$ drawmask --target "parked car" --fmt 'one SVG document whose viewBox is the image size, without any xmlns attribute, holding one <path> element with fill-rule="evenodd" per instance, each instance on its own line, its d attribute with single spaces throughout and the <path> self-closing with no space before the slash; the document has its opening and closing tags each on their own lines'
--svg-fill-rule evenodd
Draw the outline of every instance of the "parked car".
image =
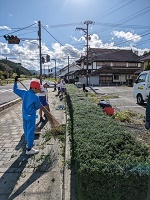
<svg viewBox="0 0 150 200">
<path fill-rule="evenodd" d="M 83 84 L 80 82 L 75 82 L 75 84 L 78 88 L 82 88 Z"/>
<path fill-rule="evenodd" d="M 145 102 L 147 102 L 148 96 L 149 96 L 150 88 L 150 71 L 145 71 L 141 72 L 135 81 L 133 87 L 133 94 L 134 98 L 138 99 L 137 100 L 137 103 L 141 105 Z"/>
</svg>

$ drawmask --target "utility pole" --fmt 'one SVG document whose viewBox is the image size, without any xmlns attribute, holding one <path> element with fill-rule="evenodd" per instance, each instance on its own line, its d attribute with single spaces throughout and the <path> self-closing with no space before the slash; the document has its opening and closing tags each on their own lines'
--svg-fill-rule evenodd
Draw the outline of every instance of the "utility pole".
<svg viewBox="0 0 150 200">
<path fill-rule="evenodd" d="M 55 82 L 56 80 L 56 58 L 55 60 Z"/>
<path fill-rule="evenodd" d="M 8 78 L 9 74 L 8 76 L 9 72 L 8 74 L 8 69 L 6 69 L 7 73 L 7 85 L 8 83 Z M 6 58 L 6 66 L 7 64 L 7 56 Z"/>
<path fill-rule="evenodd" d="M 69 55 L 68 58 L 68 85 L 70 81 L 69 80 Z"/>
<path fill-rule="evenodd" d="M 50 77 L 49 74 L 49 64 L 48 67 L 48 77 Z"/>
<path fill-rule="evenodd" d="M 89 52 L 89 39 L 90 39 L 89 35 L 88 31 L 89 33 L 88 28 L 89 30 L 89 24 L 93 24 L 95 22 L 91 21 L 87 20 L 89 21 L 85 21 L 84 23 L 86 26 L 86 28 L 79 28 L 79 27 L 75 29 L 78 30 L 82 30 L 85 34 L 86 36 L 85 37 L 87 42 L 86 45 L 86 50 L 87 48 L 86 52 L 87 50 L 86 57 L 86 65 L 87 73 L 86 71 L 87 83 L 87 87 L 88 85 L 88 69 L 89 71 L 88 66 Z"/>
<path fill-rule="evenodd" d="M 56 59 L 50 59 L 53 60 L 55 61 L 55 82 L 56 80 Z"/>
<path fill-rule="evenodd" d="M 42 58 L 41 47 L 41 21 L 38 21 L 39 31 L 38 29 L 39 43 L 39 50 L 40 64 L 40 82 L 42 86 L 42 60 L 41 56 Z"/>
</svg>

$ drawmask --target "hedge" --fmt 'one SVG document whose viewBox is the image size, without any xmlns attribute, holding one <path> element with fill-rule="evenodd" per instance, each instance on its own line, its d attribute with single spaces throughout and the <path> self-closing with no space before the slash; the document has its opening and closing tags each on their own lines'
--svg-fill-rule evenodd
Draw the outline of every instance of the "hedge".
<svg viewBox="0 0 150 200">
<path fill-rule="evenodd" d="M 80 90 L 73 85 L 67 85 L 67 100 L 70 116 L 70 127 L 68 131 L 70 132 L 72 141 L 72 159 L 75 163 L 76 177 L 77 199 L 80 200 L 145 200 L 146 198 L 148 186 L 149 158 L 148 148 L 144 146 L 139 142 L 137 142 L 125 128 L 117 121 L 111 117 L 104 114 L 101 108 L 90 101 L 90 99 Z"/>
</svg>

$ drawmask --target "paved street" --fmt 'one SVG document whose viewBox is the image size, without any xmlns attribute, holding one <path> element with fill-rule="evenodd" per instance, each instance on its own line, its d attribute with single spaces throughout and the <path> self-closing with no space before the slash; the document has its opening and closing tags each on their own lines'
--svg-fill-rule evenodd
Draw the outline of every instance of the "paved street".
<svg viewBox="0 0 150 200">
<path fill-rule="evenodd" d="M 0 85 L 0 105 L 5 104 L 3 103 L 7 103 L 18 98 L 18 97 L 17 95 L 13 93 L 13 84 L 3 84 L 5 85 Z M 29 87 L 29 82 L 31 81 L 27 80 L 25 81 L 23 81 L 23 82 L 28 89 Z M 23 89 L 25 88 L 20 84 L 19 83 L 19 87 Z"/>
<path fill-rule="evenodd" d="M 66 188 L 63 180 L 64 173 L 64 169 L 61 144 L 58 139 L 53 138 L 49 141 L 47 143 L 43 137 L 45 132 L 50 128 L 49 122 L 48 122 L 42 126 L 41 124 L 42 132 L 40 135 L 36 135 L 35 142 L 35 148 L 40 150 L 39 154 L 32 156 L 27 156 L 25 153 L 25 147 L 24 136 L 22 127 L 22 123 L 21 102 L 20 102 L 0 112 L 0 178 L 0 200 L 13 200 L 11 199 L 20 200 L 51 200 L 62 200 L 62 196 L 65 194 L 63 189 Z M 52 114 L 58 119 L 61 124 L 66 124 L 65 110 L 57 110 L 58 105 L 62 104 L 57 97 L 55 97 L 56 92 L 52 92 L 53 88 L 49 88 L 49 98 L 50 106 Z M 66 183 L 69 184 L 69 177 Z M 37 122 L 38 124 L 39 119 L 38 117 Z"/>
<path fill-rule="evenodd" d="M 135 98 L 133 98 L 133 87 L 121 86 L 115 87 L 111 86 L 109 87 L 92 87 L 92 88 L 96 93 L 102 95 L 100 96 L 107 95 L 116 95 L 120 98 L 110 98 L 109 101 L 112 106 L 117 109 L 122 110 L 132 110 L 137 112 L 145 116 L 145 108 L 146 104 L 145 104 L 142 106 L 137 104 Z"/>
</svg>

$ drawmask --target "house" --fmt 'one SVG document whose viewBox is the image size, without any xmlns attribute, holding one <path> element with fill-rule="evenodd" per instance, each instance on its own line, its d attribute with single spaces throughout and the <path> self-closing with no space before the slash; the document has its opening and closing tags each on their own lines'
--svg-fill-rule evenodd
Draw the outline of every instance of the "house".
<svg viewBox="0 0 150 200">
<path fill-rule="evenodd" d="M 76 79 L 76 73 L 74 72 L 79 71 L 82 69 L 79 65 L 76 65 L 75 63 L 71 63 L 73 64 L 70 64 L 61 69 L 60 70 L 60 77 L 64 77 L 67 81 L 68 83 L 68 78 L 70 83 L 74 83 Z"/>
<path fill-rule="evenodd" d="M 139 56 L 131 50 L 113 49 L 107 49 L 91 48 L 89 49 L 88 58 L 88 71 L 87 69 L 86 60 L 86 56 L 82 56 L 78 61 L 77 59 L 77 64 L 81 66 L 81 68 L 86 70 L 85 76 L 86 74 L 88 79 L 88 84 L 92 85 L 96 85 L 117 84 L 129 84 L 135 76 L 135 72 L 141 70 L 141 61 L 139 61 Z"/>
<path fill-rule="evenodd" d="M 140 60 L 143 64 L 143 69 L 145 69 L 149 66 L 150 66 L 150 52 L 146 53 L 144 55 L 140 57 L 139 62 Z M 148 68 L 150 71 L 150 67 Z"/>
</svg>

